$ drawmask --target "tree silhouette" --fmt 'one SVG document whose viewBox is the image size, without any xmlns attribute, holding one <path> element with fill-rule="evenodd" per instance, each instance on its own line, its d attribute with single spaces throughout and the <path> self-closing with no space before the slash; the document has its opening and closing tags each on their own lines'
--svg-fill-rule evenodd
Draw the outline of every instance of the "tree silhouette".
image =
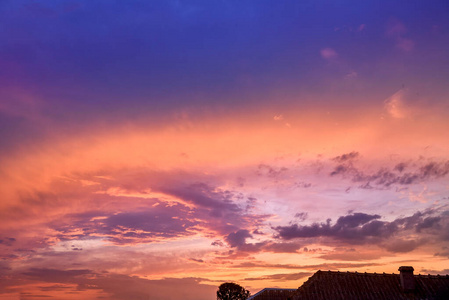
<svg viewBox="0 0 449 300">
<path fill-rule="evenodd" d="M 245 300 L 250 296 L 250 292 L 241 286 L 235 283 L 224 283 L 219 286 L 217 293 L 217 300 Z"/>
</svg>

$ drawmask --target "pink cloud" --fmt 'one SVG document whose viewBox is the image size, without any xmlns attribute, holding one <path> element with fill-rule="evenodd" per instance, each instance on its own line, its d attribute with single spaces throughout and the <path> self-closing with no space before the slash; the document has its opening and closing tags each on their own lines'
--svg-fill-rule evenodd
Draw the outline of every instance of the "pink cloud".
<svg viewBox="0 0 449 300">
<path fill-rule="evenodd" d="M 360 24 L 358 28 L 357 29 L 358 32 L 360 32 L 364 30 L 365 30 L 366 26 L 365 24 Z"/>
<path fill-rule="evenodd" d="M 411 116 L 412 110 L 410 103 L 407 103 L 412 93 L 407 89 L 401 89 L 395 93 L 384 101 L 384 107 L 387 113 L 392 117 L 398 119 L 402 119 Z"/>
<path fill-rule="evenodd" d="M 397 38 L 396 43 L 396 47 L 401 50 L 405 52 L 409 52 L 413 50 L 415 45 L 415 43 L 413 40 L 405 38 Z"/>
<path fill-rule="evenodd" d="M 386 32 L 387 36 L 392 37 L 396 37 L 401 36 L 407 32 L 407 29 L 405 25 L 400 21 L 396 19 L 393 18 L 388 22 Z"/>
<path fill-rule="evenodd" d="M 412 39 L 404 37 L 407 33 L 407 29 L 404 23 L 396 19 L 391 19 L 387 25 L 386 34 L 389 38 L 395 41 L 395 47 L 400 50 L 404 52 L 408 52 L 412 51 L 415 45 L 415 43 Z"/>
<path fill-rule="evenodd" d="M 323 48 L 325 49 L 321 49 L 320 52 L 321 56 L 325 59 L 330 60 L 337 58 L 338 56 L 337 52 L 333 49 L 331 48 Z"/>
</svg>

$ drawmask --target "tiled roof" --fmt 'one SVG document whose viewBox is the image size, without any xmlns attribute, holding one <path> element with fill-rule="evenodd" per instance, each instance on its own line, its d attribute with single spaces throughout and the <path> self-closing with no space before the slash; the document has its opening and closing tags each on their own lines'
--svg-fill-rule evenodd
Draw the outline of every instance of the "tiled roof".
<svg viewBox="0 0 449 300">
<path fill-rule="evenodd" d="M 258 292 L 249 298 L 247 299 L 250 300 L 283 300 L 287 299 L 291 296 L 292 296 L 296 289 L 288 289 L 268 288 L 264 288 L 264 289 Z"/>
<path fill-rule="evenodd" d="M 449 275 L 414 275 L 415 281 L 415 287 L 414 291 L 408 292 L 404 292 L 401 286 L 399 274 L 386 274 L 347 272 L 323 271 L 318 271 L 303 284 L 297 291 L 292 299 L 298 300 L 345 299 L 345 300 L 360 299 L 372 300 L 391 299 L 411 299 L 415 300 L 420 299 L 432 300 L 441 299 L 449 299 Z"/>
</svg>

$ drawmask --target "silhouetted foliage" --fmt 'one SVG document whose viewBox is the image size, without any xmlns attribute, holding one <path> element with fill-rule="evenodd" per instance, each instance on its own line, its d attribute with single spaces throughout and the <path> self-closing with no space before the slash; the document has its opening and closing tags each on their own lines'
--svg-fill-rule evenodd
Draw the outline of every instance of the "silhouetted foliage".
<svg viewBox="0 0 449 300">
<path fill-rule="evenodd" d="M 235 283 L 224 283 L 219 286 L 217 293 L 217 300 L 245 300 L 250 296 L 250 292 L 241 286 Z"/>
</svg>

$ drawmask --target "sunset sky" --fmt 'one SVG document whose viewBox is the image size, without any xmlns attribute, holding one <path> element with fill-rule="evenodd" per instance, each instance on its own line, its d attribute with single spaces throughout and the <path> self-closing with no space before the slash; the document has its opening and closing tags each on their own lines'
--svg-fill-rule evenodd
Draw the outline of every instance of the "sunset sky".
<svg viewBox="0 0 449 300">
<path fill-rule="evenodd" d="M 296 288 L 317 270 L 397 273 L 400 265 L 413 265 L 416 274 L 449 274 L 449 1 L 442 1 L 204 0 L 109 1 L 105 0 L 2 0 L 0 10 L 0 299 L 106 299 L 203 300 L 214 299 L 218 285 L 232 280 L 254 293 L 265 287 Z"/>
</svg>

